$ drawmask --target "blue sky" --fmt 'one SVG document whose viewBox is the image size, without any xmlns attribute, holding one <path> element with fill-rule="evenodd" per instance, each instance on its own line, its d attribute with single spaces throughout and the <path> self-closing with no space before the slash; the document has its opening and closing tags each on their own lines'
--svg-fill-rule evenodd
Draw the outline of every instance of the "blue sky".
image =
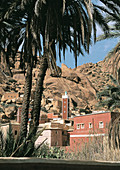
<svg viewBox="0 0 120 170">
<path fill-rule="evenodd" d="M 103 60 L 106 56 L 112 49 L 113 48 L 115 47 L 119 40 L 118 38 L 113 38 L 115 39 L 111 39 L 100 41 L 95 44 L 94 44 L 91 46 L 89 56 L 86 52 L 84 55 L 85 56 L 79 56 L 78 59 L 78 66 L 83 64 L 86 63 L 93 62 L 91 63 L 96 63 Z M 74 57 L 74 55 L 68 51 L 66 51 L 66 57 L 65 62 L 62 56 L 62 62 L 60 63 L 58 58 L 57 63 L 57 65 L 61 67 L 61 63 L 63 63 L 67 65 L 67 67 L 72 68 L 76 67 L 75 66 Z"/>
<path fill-rule="evenodd" d="M 84 53 L 84 56 L 79 56 L 78 59 L 77 66 L 81 65 L 85 63 L 90 63 L 88 62 L 96 63 L 103 60 L 107 55 L 116 45 L 120 40 L 119 38 L 115 38 L 113 39 L 109 39 L 97 42 L 98 43 L 94 44 L 90 47 L 90 51 L 89 55 L 86 53 Z M 57 59 L 57 65 L 61 67 L 61 63 L 67 64 L 66 65 L 70 68 L 74 68 L 75 66 L 75 64 L 74 55 L 68 51 L 66 51 L 66 57 L 65 62 L 62 56 L 62 60 L 60 64 L 59 59 Z M 97 27 L 97 36 L 102 35 L 100 34 L 104 34 L 103 33 L 100 27 L 98 25 Z M 100 1 L 96 0 L 92 0 L 93 2 L 98 4 L 99 5 L 103 5 Z"/>
</svg>

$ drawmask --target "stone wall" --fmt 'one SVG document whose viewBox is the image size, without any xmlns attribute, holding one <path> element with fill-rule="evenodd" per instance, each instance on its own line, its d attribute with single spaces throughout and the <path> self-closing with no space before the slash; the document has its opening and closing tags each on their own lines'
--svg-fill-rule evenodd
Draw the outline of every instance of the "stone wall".
<svg viewBox="0 0 120 170">
<path fill-rule="evenodd" d="M 0 169 L 3 170 L 22 170 L 27 170 L 25 169 L 34 170 L 69 170 L 90 170 L 88 169 L 97 170 L 115 170 L 119 170 L 120 168 L 120 162 L 109 162 L 91 161 L 83 161 L 65 160 L 56 160 L 33 158 L 1 158 L 0 161 Z"/>
</svg>

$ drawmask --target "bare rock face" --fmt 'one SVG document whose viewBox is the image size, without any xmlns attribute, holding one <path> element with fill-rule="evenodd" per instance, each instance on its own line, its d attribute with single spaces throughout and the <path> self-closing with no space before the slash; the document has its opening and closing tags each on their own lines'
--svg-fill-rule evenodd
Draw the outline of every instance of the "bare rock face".
<svg viewBox="0 0 120 170">
<path fill-rule="evenodd" d="M 13 119 L 16 113 L 16 107 L 15 106 L 11 106 L 7 108 L 5 108 L 5 114 L 7 118 Z"/>
<path fill-rule="evenodd" d="M 1 102 L 6 102 L 8 100 L 4 98 L 4 94 L 1 99 Z"/>
<path fill-rule="evenodd" d="M 0 83 L 2 83 L 6 81 L 8 79 L 4 72 L 2 71 L 3 69 L 1 63 L 0 66 Z"/>
<path fill-rule="evenodd" d="M 0 87 L 0 97 L 2 97 L 4 93 L 4 91 L 2 87 Z"/>
<path fill-rule="evenodd" d="M 96 106 L 95 106 L 97 102 L 96 98 L 96 94 L 97 92 L 102 90 L 106 85 L 111 84 L 112 84 L 110 77 L 111 74 L 116 75 L 116 73 L 120 83 L 120 63 L 118 60 L 120 55 L 118 50 L 115 49 L 116 50 L 114 53 L 110 55 L 107 56 L 104 60 L 99 62 L 95 64 L 91 63 L 84 64 L 73 69 L 69 68 L 64 64 L 62 64 L 61 71 L 61 77 L 52 77 L 49 68 L 47 71 L 44 82 L 44 88 L 42 102 L 42 106 L 43 112 L 61 112 L 61 106 L 56 104 L 56 101 L 62 102 L 62 94 L 63 96 L 66 90 L 68 94 L 70 101 L 70 110 L 74 110 L 76 115 L 76 113 L 75 108 L 79 113 L 83 109 L 87 110 L 92 110 L 96 109 Z M 0 73 L 0 96 L 1 102 L 3 105 L 13 103 L 19 106 L 21 106 L 23 101 L 24 87 L 25 79 L 23 71 L 19 69 L 19 56 L 17 56 L 17 62 L 14 69 L 11 71 L 15 74 L 13 74 L 13 78 L 11 79 L 3 72 L 1 66 Z M 32 88 L 33 98 L 31 94 L 31 105 L 33 102 L 35 89 L 37 78 L 39 66 L 38 64 L 37 67 L 33 69 L 33 77 Z M 11 108 L 11 109 L 6 108 L 2 114 L 2 116 L 4 120 L 8 118 L 8 119 L 13 117 L 15 113 L 15 108 Z M 20 92 L 20 97 L 15 99 L 13 98 L 9 100 L 9 98 L 5 99 L 4 96 L 7 92 L 11 92 L 12 90 L 16 93 Z M 113 66 L 115 65 L 116 64 L 115 70 Z"/>
<path fill-rule="evenodd" d="M 20 98 L 16 99 L 16 104 L 21 105 L 22 105 L 23 99 L 22 97 L 18 97 Z"/>
<path fill-rule="evenodd" d="M 76 69 L 70 69 L 66 66 L 63 63 L 62 65 L 62 76 L 59 78 L 51 77 L 50 75 L 50 71 L 48 70 L 46 75 L 45 82 L 45 88 L 44 92 L 45 98 L 52 98 L 56 100 L 62 100 L 62 95 L 64 95 L 65 91 L 67 91 L 69 96 L 71 100 L 70 101 L 70 105 L 74 107 L 74 104 L 75 102 L 77 107 L 82 107 L 89 103 L 89 104 L 96 99 L 96 90 L 91 84 L 90 80 L 83 74 L 78 72 L 80 71 Z"/>
<path fill-rule="evenodd" d="M 46 99 L 53 98 L 51 99 L 62 101 L 62 94 L 63 96 L 66 90 L 70 98 L 70 108 L 73 109 L 77 107 L 78 108 L 84 108 L 87 106 L 93 110 L 96 109 L 97 100 L 96 99 L 96 93 L 99 91 L 103 90 L 106 85 L 111 84 L 112 84 L 110 77 L 112 70 L 110 66 L 113 64 L 113 57 L 97 63 L 96 64 L 90 63 L 84 64 L 73 69 L 68 68 L 65 64 L 62 64 L 61 71 L 62 69 L 62 74 L 60 78 L 56 77 L 51 77 L 50 74 L 50 70 L 48 70 L 45 78 L 44 85 L 45 90 L 44 91 L 44 98 Z"/>
<path fill-rule="evenodd" d="M 12 100 L 10 99 L 6 101 L 6 104 L 11 104 L 12 102 Z"/>
</svg>

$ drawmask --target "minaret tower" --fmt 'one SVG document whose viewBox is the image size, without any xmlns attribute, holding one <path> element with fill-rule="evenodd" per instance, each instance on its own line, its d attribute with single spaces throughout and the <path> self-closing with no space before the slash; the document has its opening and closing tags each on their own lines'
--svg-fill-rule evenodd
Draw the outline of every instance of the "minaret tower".
<svg viewBox="0 0 120 170">
<path fill-rule="evenodd" d="M 64 119 L 68 119 L 69 115 L 69 96 L 68 96 L 66 91 L 65 90 L 65 95 L 62 96 L 62 118 Z"/>
</svg>

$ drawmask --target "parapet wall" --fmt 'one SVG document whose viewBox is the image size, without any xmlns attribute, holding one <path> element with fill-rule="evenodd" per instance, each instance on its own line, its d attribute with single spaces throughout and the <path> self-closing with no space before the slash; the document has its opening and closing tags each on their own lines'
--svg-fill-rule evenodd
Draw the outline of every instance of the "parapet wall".
<svg viewBox="0 0 120 170">
<path fill-rule="evenodd" d="M 34 170 L 90 170 L 88 169 L 97 170 L 115 170 L 119 170 L 120 168 L 120 162 L 109 162 L 91 161 L 83 161 L 65 160 L 54 160 L 48 159 L 30 158 L 1 158 L 0 161 L 0 169 L 3 170 L 27 170 L 25 169 Z"/>
</svg>

